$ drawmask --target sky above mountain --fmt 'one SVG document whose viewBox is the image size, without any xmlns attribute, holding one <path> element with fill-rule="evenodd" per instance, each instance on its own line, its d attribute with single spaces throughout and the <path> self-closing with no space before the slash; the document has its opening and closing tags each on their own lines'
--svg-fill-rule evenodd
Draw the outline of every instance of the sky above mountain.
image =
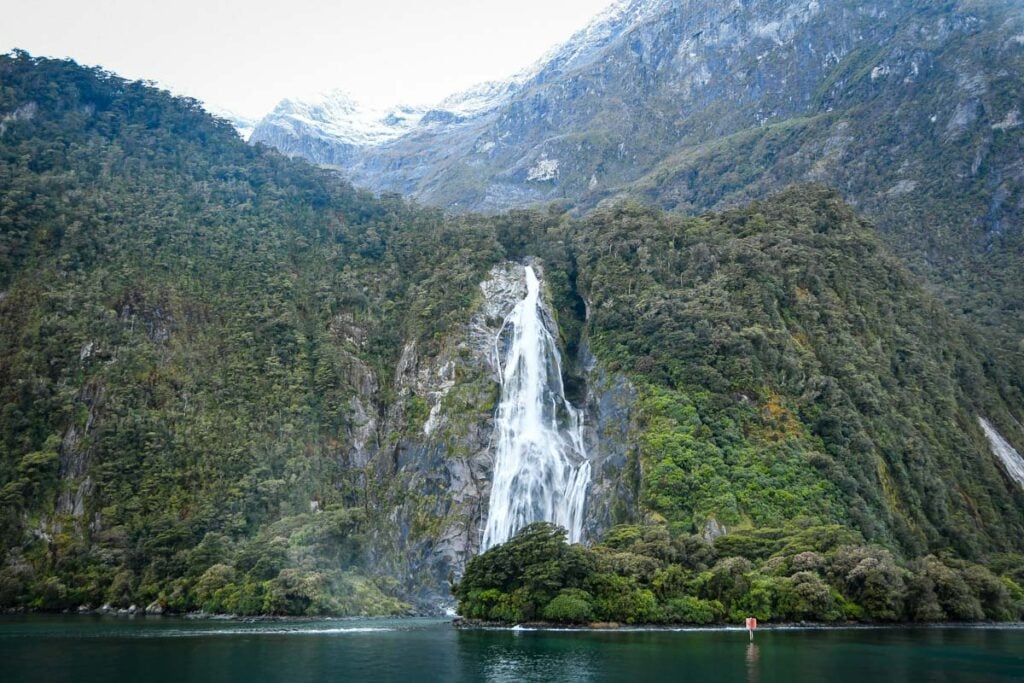
<svg viewBox="0 0 1024 683">
<path fill-rule="evenodd" d="M 128 77 L 150 79 L 175 92 L 195 97 L 217 108 L 256 118 L 268 112 L 280 98 L 342 87 L 359 100 L 376 107 L 402 103 L 430 104 L 481 81 L 506 77 L 538 60 L 550 47 L 564 40 L 610 4 L 610 0 L 437 0 L 418 4 L 407 0 L 337 1 L 310 0 L 233 2 L 221 0 L 181 0 L 173 3 L 149 0 L 35 0 L 6 7 L 0 29 L 0 52 L 21 48 L 39 56 L 70 57 L 83 64 L 98 65 Z"/>
</svg>

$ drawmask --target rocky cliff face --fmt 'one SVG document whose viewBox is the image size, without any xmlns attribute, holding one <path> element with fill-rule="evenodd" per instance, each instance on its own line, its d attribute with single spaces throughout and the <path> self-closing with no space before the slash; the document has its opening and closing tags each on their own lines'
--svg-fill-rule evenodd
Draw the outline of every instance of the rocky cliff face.
<svg viewBox="0 0 1024 683">
<path fill-rule="evenodd" d="M 445 588 L 450 577 L 460 575 L 467 561 L 479 551 L 490 492 L 494 453 L 494 415 L 500 391 L 500 370 L 497 340 L 505 319 L 525 294 L 524 265 L 507 262 L 495 266 L 480 286 L 480 293 L 468 323 L 448 337 L 436 355 L 422 355 L 415 342 L 406 343 L 393 378 L 397 400 L 380 417 L 372 416 L 380 382 L 370 372 L 357 384 L 363 388 L 351 404 L 355 427 L 350 434 L 352 449 L 348 457 L 349 467 L 371 473 L 368 479 L 387 489 L 376 504 L 385 522 L 377 525 L 373 564 L 399 579 L 410 598 L 428 606 L 450 600 Z M 615 522 L 634 516 L 634 496 L 626 474 L 627 448 L 636 393 L 624 377 L 605 371 L 584 348 L 579 361 L 586 382 L 585 435 L 593 478 L 585 509 L 585 534 L 596 539 Z"/>
</svg>

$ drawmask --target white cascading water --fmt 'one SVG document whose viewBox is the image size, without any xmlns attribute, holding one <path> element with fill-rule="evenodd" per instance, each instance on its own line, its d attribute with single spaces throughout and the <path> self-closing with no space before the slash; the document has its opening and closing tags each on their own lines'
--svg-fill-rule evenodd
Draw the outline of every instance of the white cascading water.
<svg viewBox="0 0 1024 683">
<path fill-rule="evenodd" d="M 570 543 L 581 541 L 585 498 L 590 479 L 590 465 L 587 459 L 582 434 L 582 414 L 565 399 L 560 354 L 554 337 L 545 322 L 546 313 L 540 294 L 540 284 L 532 266 L 525 269 L 527 293 L 505 320 L 496 342 L 502 389 L 496 416 L 496 450 L 488 516 L 482 542 L 482 551 L 503 543 L 528 524 L 539 521 L 552 522 L 567 529 Z M 510 331 L 511 337 L 502 365 L 502 341 Z"/>
<path fill-rule="evenodd" d="M 1024 488 L 1024 457 L 1008 442 L 1002 436 L 985 418 L 978 417 L 979 423 L 989 441 L 992 451 L 1002 462 L 1009 476 Z"/>
</svg>

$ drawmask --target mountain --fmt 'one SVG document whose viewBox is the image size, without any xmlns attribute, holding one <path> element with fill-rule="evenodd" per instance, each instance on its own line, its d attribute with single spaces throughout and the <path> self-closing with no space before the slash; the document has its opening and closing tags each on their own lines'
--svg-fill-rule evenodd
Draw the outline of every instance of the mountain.
<svg viewBox="0 0 1024 683">
<path fill-rule="evenodd" d="M 399 106 L 388 110 L 375 110 L 360 105 L 346 91 L 336 90 L 306 99 L 286 99 L 279 103 L 273 112 L 258 122 L 249 138 L 254 142 L 267 143 L 292 156 L 301 156 L 323 165 L 343 167 L 350 163 L 357 150 L 391 141 L 407 133 L 419 123 L 427 112 L 421 108 Z"/>
<path fill-rule="evenodd" d="M 464 91 L 451 95 L 433 107 L 401 105 L 387 109 L 376 109 L 364 106 L 345 91 L 335 90 L 304 99 L 286 99 L 281 101 L 271 113 L 256 123 L 250 141 L 267 144 L 290 156 L 302 157 L 323 166 L 345 170 L 350 168 L 365 150 L 386 144 L 419 130 L 443 130 L 486 115 L 508 100 L 519 87 L 524 76 L 517 79 L 482 83 Z"/>
<path fill-rule="evenodd" d="M 406 191 L 430 203 L 467 210 L 503 208 L 567 197 L 588 204 L 638 183 L 644 188 L 658 172 L 658 198 L 668 204 L 699 209 L 760 194 L 798 179 L 829 181 L 845 189 L 848 162 L 875 151 L 891 162 L 900 178 L 867 178 L 873 204 L 903 179 L 893 196 L 925 194 L 931 159 L 920 157 L 918 137 L 949 144 L 979 134 L 975 144 L 952 144 L 970 165 L 978 155 L 986 165 L 1006 170 L 999 147 L 1012 147 L 1020 124 L 1012 93 L 1024 47 L 1024 18 L 1013 2 L 915 2 L 888 0 L 870 3 L 764 0 L 737 2 L 626 0 L 616 4 L 534 66 L 505 83 L 490 84 L 497 93 L 473 113 L 438 125 L 431 119 L 394 139 L 370 143 L 349 170 L 354 181 L 372 189 Z M 775 157 L 748 159 L 749 171 L 739 167 L 724 187 L 716 172 L 705 171 L 699 182 L 664 177 L 669 173 L 682 174 L 696 156 L 729 153 L 745 152 L 774 140 Z M 1009 139 L 988 154 L 984 132 Z M 805 138 L 795 149 L 779 138 L 789 128 L 788 136 Z M 532 172 L 546 159 L 558 173 Z M 1012 189 L 1004 186 L 1000 203 L 1011 204 Z M 998 205 L 987 226 L 999 231 Z M 1003 171 L 994 189 L 1016 177 Z"/>
<path fill-rule="evenodd" d="M 462 159 L 462 150 L 453 156 L 443 146 L 454 142 L 459 149 L 471 143 L 482 147 L 476 151 L 487 155 L 498 144 L 492 140 L 469 140 L 479 136 L 480 127 L 489 125 L 528 90 L 566 71 L 593 65 L 630 27 L 650 18 L 667 4 L 660 1 L 614 3 L 589 25 L 564 44 L 556 47 L 535 64 L 506 80 L 487 82 L 448 97 L 435 106 L 422 108 L 422 115 L 408 127 L 393 130 L 394 135 L 380 138 L 352 135 L 351 116 L 343 107 L 339 114 L 331 102 L 338 94 L 327 94 L 306 105 L 298 106 L 286 99 L 257 126 L 252 141 L 271 145 L 292 156 L 301 156 L 322 165 L 340 167 L 357 183 L 376 190 L 399 191 L 428 201 L 463 210 L 477 208 L 504 208 L 536 201 L 541 196 L 515 196 L 507 201 L 467 203 L 456 197 L 437 197 L 422 190 L 413 179 L 437 172 L 430 160 L 399 157 L 384 149 L 393 143 L 406 150 L 409 157 L 425 154 L 443 158 Z M 554 180 L 558 168 L 538 162 L 528 174 L 532 179 Z M 386 178 L 378 172 L 393 162 L 408 168 Z M 310 107 L 323 113 L 318 116 L 309 116 L 303 110 Z M 468 166 L 479 167 L 479 160 L 471 160 Z M 358 104 L 347 101 L 350 107 L 358 109 Z M 503 144 L 516 144 L 516 140 L 506 140 Z"/>
<path fill-rule="evenodd" d="M 1024 322 L 1019 313 L 1024 175 L 1020 162 L 1024 133 L 1020 96 L 1024 66 L 1024 9 L 1009 0 L 878 0 L 869 3 L 834 0 L 669 1 L 633 0 L 619 3 L 519 78 L 505 96 L 471 118 L 419 125 L 389 142 L 362 147 L 341 165 L 354 184 L 377 191 L 396 191 L 451 211 L 496 210 L 553 201 L 567 202 L 581 211 L 624 196 L 690 214 L 737 206 L 802 181 L 828 184 L 879 225 L 891 247 L 914 269 L 929 278 L 943 297 L 1004 337 L 1001 344 L 1017 354 Z"/>
<path fill-rule="evenodd" d="M 351 188 L 337 174 L 242 141 L 228 122 L 210 116 L 197 104 L 93 68 L 16 53 L 0 62 L 0 606 L 60 610 L 84 605 L 260 614 L 379 614 L 436 609 L 450 600 L 448 585 L 480 551 L 498 469 L 495 434 L 509 434 L 510 353 L 544 349 L 527 387 L 551 425 L 546 443 L 562 443 L 584 499 L 566 515 L 584 542 L 617 544 L 616 566 L 650 592 L 656 543 L 626 548 L 623 539 L 653 535 L 723 571 L 794 550 L 891 556 L 930 567 L 921 588 L 1005 604 L 1018 593 L 1024 546 L 1024 490 L 1014 474 L 1024 440 L 1024 381 L 971 320 L 947 308 L 885 248 L 874 229 L 828 188 L 805 184 L 741 208 L 693 218 L 622 202 L 577 219 L 561 209 L 455 216 Z M 530 296 L 538 309 L 517 319 Z M 979 619 L 981 608 L 948 613 Z"/>
<path fill-rule="evenodd" d="M 366 156 L 373 156 L 376 149 L 406 137 L 422 140 L 421 147 L 437 144 L 448 135 L 463 137 L 463 131 L 489 120 L 512 101 L 516 95 L 554 70 L 585 65 L 597 59 L 603 50 L 630 25 L 650 15 L 655 5 L 631 5 L 627 3 L 613 5 L 568 42 L 553 49 L 533 66 L 505 80 L 485 82 L 449 96 L 434 106 L 418 107 L 401 106 L 389 111 L 373 111 L 359 104 L 343 91 L 332 91 L 304 101 L 285 99 L 257 125 L 251 142 L 268 144 L 291 156 L 300 156 L 321 165 L 337 167 L 373 189 L 395 191 L 399 185 L 389 185 L 369 169 L 364 177 L 357 168 Z M 417 197 L 420 193 L 413 187 L 403 187 Z M 417 174 L 416 169 L 410 168 L 408 173 Z M 395 112 L 404 112 L 395 120 Z M 522 205 L 522 200 L 508 205 Z M 456 201 L 450 206 L 461 207 Z"/>
<path fill-rule="evenodd" d="M 206 104 L 204 106 L 206 110 L 215 116 L 229 122 L 236 130 L 243 140 L 249 140 L 251 137 L 259 120 L 230 110 L 217 107 Z"/>
</svg>

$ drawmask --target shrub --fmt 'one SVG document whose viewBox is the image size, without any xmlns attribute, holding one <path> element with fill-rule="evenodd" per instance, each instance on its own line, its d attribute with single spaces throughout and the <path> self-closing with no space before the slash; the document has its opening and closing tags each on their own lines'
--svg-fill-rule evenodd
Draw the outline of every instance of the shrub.
<svg viewBox="0 0 1024 683">
<path fill-rule="evenodd" d="M 129 569 L 124 569 L 116 573 L 107 591 L 106 601 L 114 605 L 127 606 L 132 601 L 134 592 L 135 575 Z"/>
<path fill-rule="evenodd" d="M 789 564 L 789 572 L 794 573 L 807 571 L 818 572 L 824 567 L 825 561 L 822 555 L 813 551 L 805 551 L 792 557 Z"/>
<path fill-rule="evenodd" d="M 791 577 L 781 580 L 778 601 L 778 615 L 788 619 L 805 620 L 834 621 L 842 617 L 842 613 L 828 585 L 818 575 L 808 572 L 799 572 Z"/>
<path fill-rule="evenodd" d="M 652 587 L 657 597 L 663 601 L 675 597 L 681 597 L 687 595 L 689 584 L 689 575 L 680 565 L 671 565 L 666 568 L 657 571 L 651 582 Z"/>
<path fill-rule="evenodd" d="M 1003 582 L 988 569 L 979 565 L 971 565 L 961 570 L 961 575 L 973 594 L 979 599 L 986 618 L 998 621 L 1007 621 L 1015 618 L 1015 606 L 1009 592 L 1007 585 Z"/>
<path fill-rule="evenodd" d="M 748 575 L 753 569 L 752 563 L 744 557 L 731 557 L 719 561 L 712 569 L 705 588 L 706 593 L 703 597 L 719 600 L 727 606 L 750 589 L 750 579 Z"/>
<path fill-rule="evenodd" d="M 584 591 L 576 589 L 565 589 L 543 609 L 543 619 L 560 623 L 585 623 L 593 620 L 593 597 Z"/>
<path fill-rule="evenodd" d="M 836 577 L 835 581 L 844 594 L 863 608 L 864 614 L 873 620 L 886 621 L 894 621 L 902 618 L 904 611 L 904 598 L 906 591 L 902 570 L 898 568 L 892 555 L 886 550 L 878 548 L 853 548 L 840 550 L 833 562 L 832 571 L 842 575 Z"/>
<path fill-rule="evenodd" d="M 716 601 L 707 601 L 691 596 L 672 598 L 667 601 L 664 608 L 664 617 L 666 622 L 672 623 L 702 625 L 713 623 L 720 620 L 725 613 L 721 603 Z"/>
<path fill-rule="evenodd" d="M 13 568 L 6 568 L 0 571 L 0 606 L 6 607 L 13 606 L 17 603 L 25 588 L 26 582 L 24 576 Z"/>
<path fill-rule="evenodd" d="M 730 617 L 733 621 L 737 621 L 747 616 L 753 616 L 762 621 L 768 621 L 774 616 L 784 578 L 780 577 L 761 577 L 753 580 L 748 591 L 737 599 L 730 610 Z"/>
<path fill-rule="evenodd" d="M 52 610 L 64 609 L 72 606 L 68 599 L 68 589 L 60 580 L 51 576 L 43 579 L 33 586 L 33 592 L 36 596 L 30 606 L 37 609 Z"/>
<path fill-rule="evenodd" d="M 207 569 L 198 580 L 193 589 L 194 601 L 203 611 L 212 612 L 219 612 L 225 609 L 222 601 L 225 596 L 224 589 L 234 582 L 236 575 L 235 569 L 229 565 L 221 564 L 214 564 Z"/>
<path fill-rule="evenodd" d="M 906 580 L 907 590 L 907 616 L 914 621 L 921 622 L 933 622 L 945 620 L 946 615 L 939 603 L 935 588 L 935 584 L 931 577 L 923 573 L 914 573 Z"/>
<path fill-rule="evenodd" d="M 952 619 L 969 621 L 984 619 L 985 615 L 980 602 L 968 586 L 960 572 L 953 568 L 949 567 L 933 556 L 928 556 L 922 562 L 922 572 L 933 582 L 935 593 L 942 608 L 946 615 Z"/>
</svg>

